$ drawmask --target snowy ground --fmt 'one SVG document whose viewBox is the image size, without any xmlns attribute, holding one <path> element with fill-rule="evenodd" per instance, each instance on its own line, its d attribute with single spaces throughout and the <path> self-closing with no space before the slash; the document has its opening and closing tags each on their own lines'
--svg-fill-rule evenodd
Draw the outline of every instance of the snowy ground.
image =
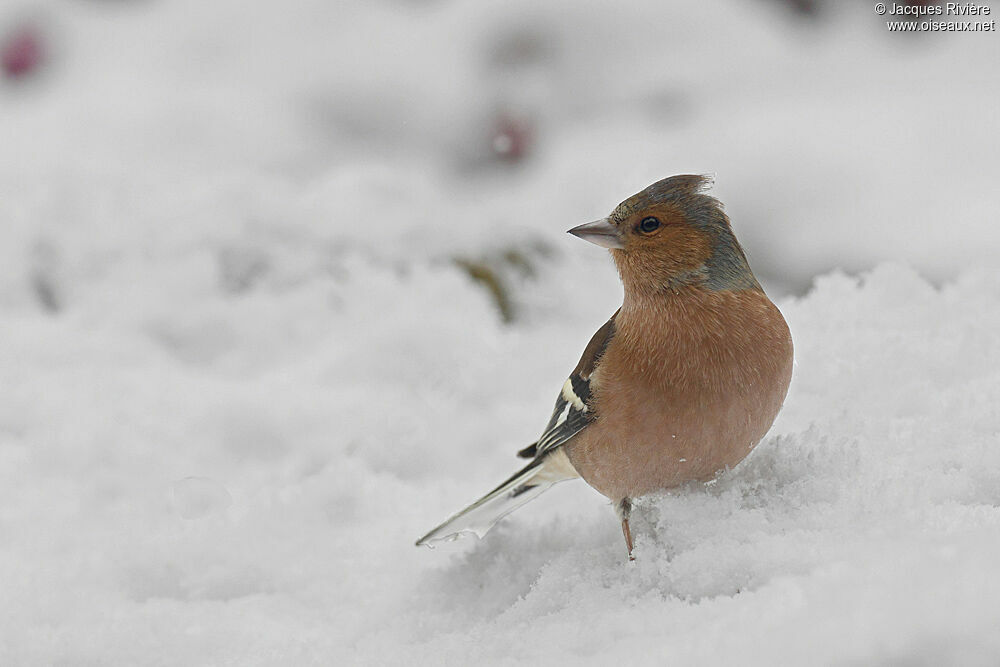
<svg viewBox="0 0 1000 667">
<path fill-rule="evenodd" d="M 15 2 L 0 1 L 0 39 L 27 26 L 41 37 L 46 57 L 36 74 L 0 86 L 0 665 L 325 664 L 997 664 L 1000 637 L 1000 232 L 996 232 L 1000 137 L 997 33 L 890 37 L 868 5 L 844 3 L 816 22 L 798 19 L 773 2 L 635 3 L 609 14 L 575 3 L 414 1 L 257 3 L 144 0 Z M 713 171 L 738 233 L 793 329 L 797 362 L 791 393 L 772 432 L 745 463 L 713 483 L 642 503 L 636 520 L 638 561 L 626 565 L 618 525 L 606 501 L 582 483 L 562 484 L 479 540 L 416 550 L 413 539 L 515 469 L 514 451 L 536 438 L 561 383 L 591 334 L 619 304 L 621 287 L 605 254 L 562 233 L 666 174 Z M 498 134 L 507 123 L 524 123 L 525 159 L 500 160 Z M 491 277 L 507 300 L 504 323 L 494 294 L 470 278 L 470 267 Z"/>
</svg>

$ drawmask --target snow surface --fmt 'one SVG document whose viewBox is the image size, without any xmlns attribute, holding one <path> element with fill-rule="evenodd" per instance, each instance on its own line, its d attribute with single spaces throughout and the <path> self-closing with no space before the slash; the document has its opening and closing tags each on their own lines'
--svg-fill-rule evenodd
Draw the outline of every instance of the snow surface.
<svg viewBox="0 0 1000 667">
<path fill-rule="evenodd" d="M 611 11 L 569 2 L 206 2 L 19 2 L 0 1 L 0 34 L 29 23 L 44 35 L 48 58 L 37 76 L 0 84 L 0 665 L 309 664 L 996 664 L 1000 646 L 1000 236 L 996 227 L 1000 142 L 996 33 L 890 36 L 865 2 L 828 8 L 826 22 L 805 23 L 763 2 L 630 3 Z M 679 172 L 714 172 L 737 231 L 792 327 L 797 361 L 791 392 L 773 431 L 744 463 L 712 484 L 642 501 L 635 514 L 636 562 L 629 565 L 609 503 L 582 483 L 564 483 L 501 523 L 487 538 L 416 550 L 412 540 L 516 469 L 513 452 L 535 439 L 565 378 L 590 336 L 620 302 L 620 288 L 606 253 L 562 234 L 660 177 Z M 530 156 L 510 165 L 491 154 L 492 128 L 506 115 L 528 119 Z M 455 260 L 489 267 L 510 296 L 514 322 L 503 324 L 491 296 Z"/>
</svg>

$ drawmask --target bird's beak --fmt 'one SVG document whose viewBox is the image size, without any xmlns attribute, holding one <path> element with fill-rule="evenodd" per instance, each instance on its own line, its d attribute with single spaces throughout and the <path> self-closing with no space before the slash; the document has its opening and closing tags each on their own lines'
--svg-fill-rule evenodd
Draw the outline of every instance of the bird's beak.
<svg viewBox="0 0 1000 667">
<path fill-rule="evenodd" d="M 622 249 L 625 247 L 624 242 L 617 228 L 607 218 L 580 225 L 567 231 L 572 234 L 582 239 L 608 249 Z"/>
</svg>

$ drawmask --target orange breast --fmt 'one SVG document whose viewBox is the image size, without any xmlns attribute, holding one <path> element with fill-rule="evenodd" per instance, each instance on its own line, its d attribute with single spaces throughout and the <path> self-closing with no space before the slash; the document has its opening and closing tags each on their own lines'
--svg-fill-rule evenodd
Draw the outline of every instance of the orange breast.
<svg viewBox="0 0 1000 667">
<path fill-rule="evenodd" d="M 763 292 L 752 290 L 715 292 L 690 287 L 677 293 L 641 302 L 625 303 L 616 320 L 616 332 L 593 376 L 591 408 L 598 418 L 566 446 L 569 458 L 580 475 L 599 492 L 612 499 L 633 498 L 696 480 L 708 480 L 720 470 L 738 464 L 768 431 L 785 398 L 792 371 L 792 341 L 784 318 Z"/>
</svg>

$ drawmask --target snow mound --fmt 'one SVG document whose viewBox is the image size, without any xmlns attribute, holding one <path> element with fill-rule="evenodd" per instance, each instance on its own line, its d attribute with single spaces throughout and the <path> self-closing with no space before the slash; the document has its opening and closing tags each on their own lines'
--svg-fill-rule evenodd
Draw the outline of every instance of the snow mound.
<svg viewBox="0 0 1000 667">
<path fill-rule="evenodd" d="M 467 539 L 431 551 L 412 547 L 416 535 L 514 469 L 513 451 L 543 422 L 552 389 L 586 338 L 584 318 L 502 326 L 483 291 L 454 268 L 417 269 L 404 273 L 358 265 L 348 279 L 366 284 L 368 297 L 329 301 L 326 312 L 294 311 L 288 317 L 321 319 L 330 341 L 270 359 L 254 372 L 187 361 L 153 331 L 123 326 L 87 332 L 78 318 L 26 315 L 2 332 L 0 359 L 8 374 L 0 423 L 2 560 L 8 583 L 3 606 L 6 663 L 103 662 L 156 665 L 165 654 L 173 661 L 255 664 L 520 662 L 658 664 L 665 660 L 696 664 L 987 663 L 1000 647 L 993 629 L 1000 610 L 995 554 L 1000 545 L 1000 340 L 1000 272 L 970 272 L 938 289 L 907 268 L 888 264 L 858 278 L 835 273 L 820 279 L 805 298 L 781 301 L 796 342 L 797 360 L 791 393 L 773 431 L 744 463 L 712 483 L 641 501 L 636 513 L 637 561 L 629 565 L 610 505 L 581 482 L 565 483 L 508 518 L 482 541 Z M 389 322 L 377 326 L 373 300 Z"/>
</svg>

